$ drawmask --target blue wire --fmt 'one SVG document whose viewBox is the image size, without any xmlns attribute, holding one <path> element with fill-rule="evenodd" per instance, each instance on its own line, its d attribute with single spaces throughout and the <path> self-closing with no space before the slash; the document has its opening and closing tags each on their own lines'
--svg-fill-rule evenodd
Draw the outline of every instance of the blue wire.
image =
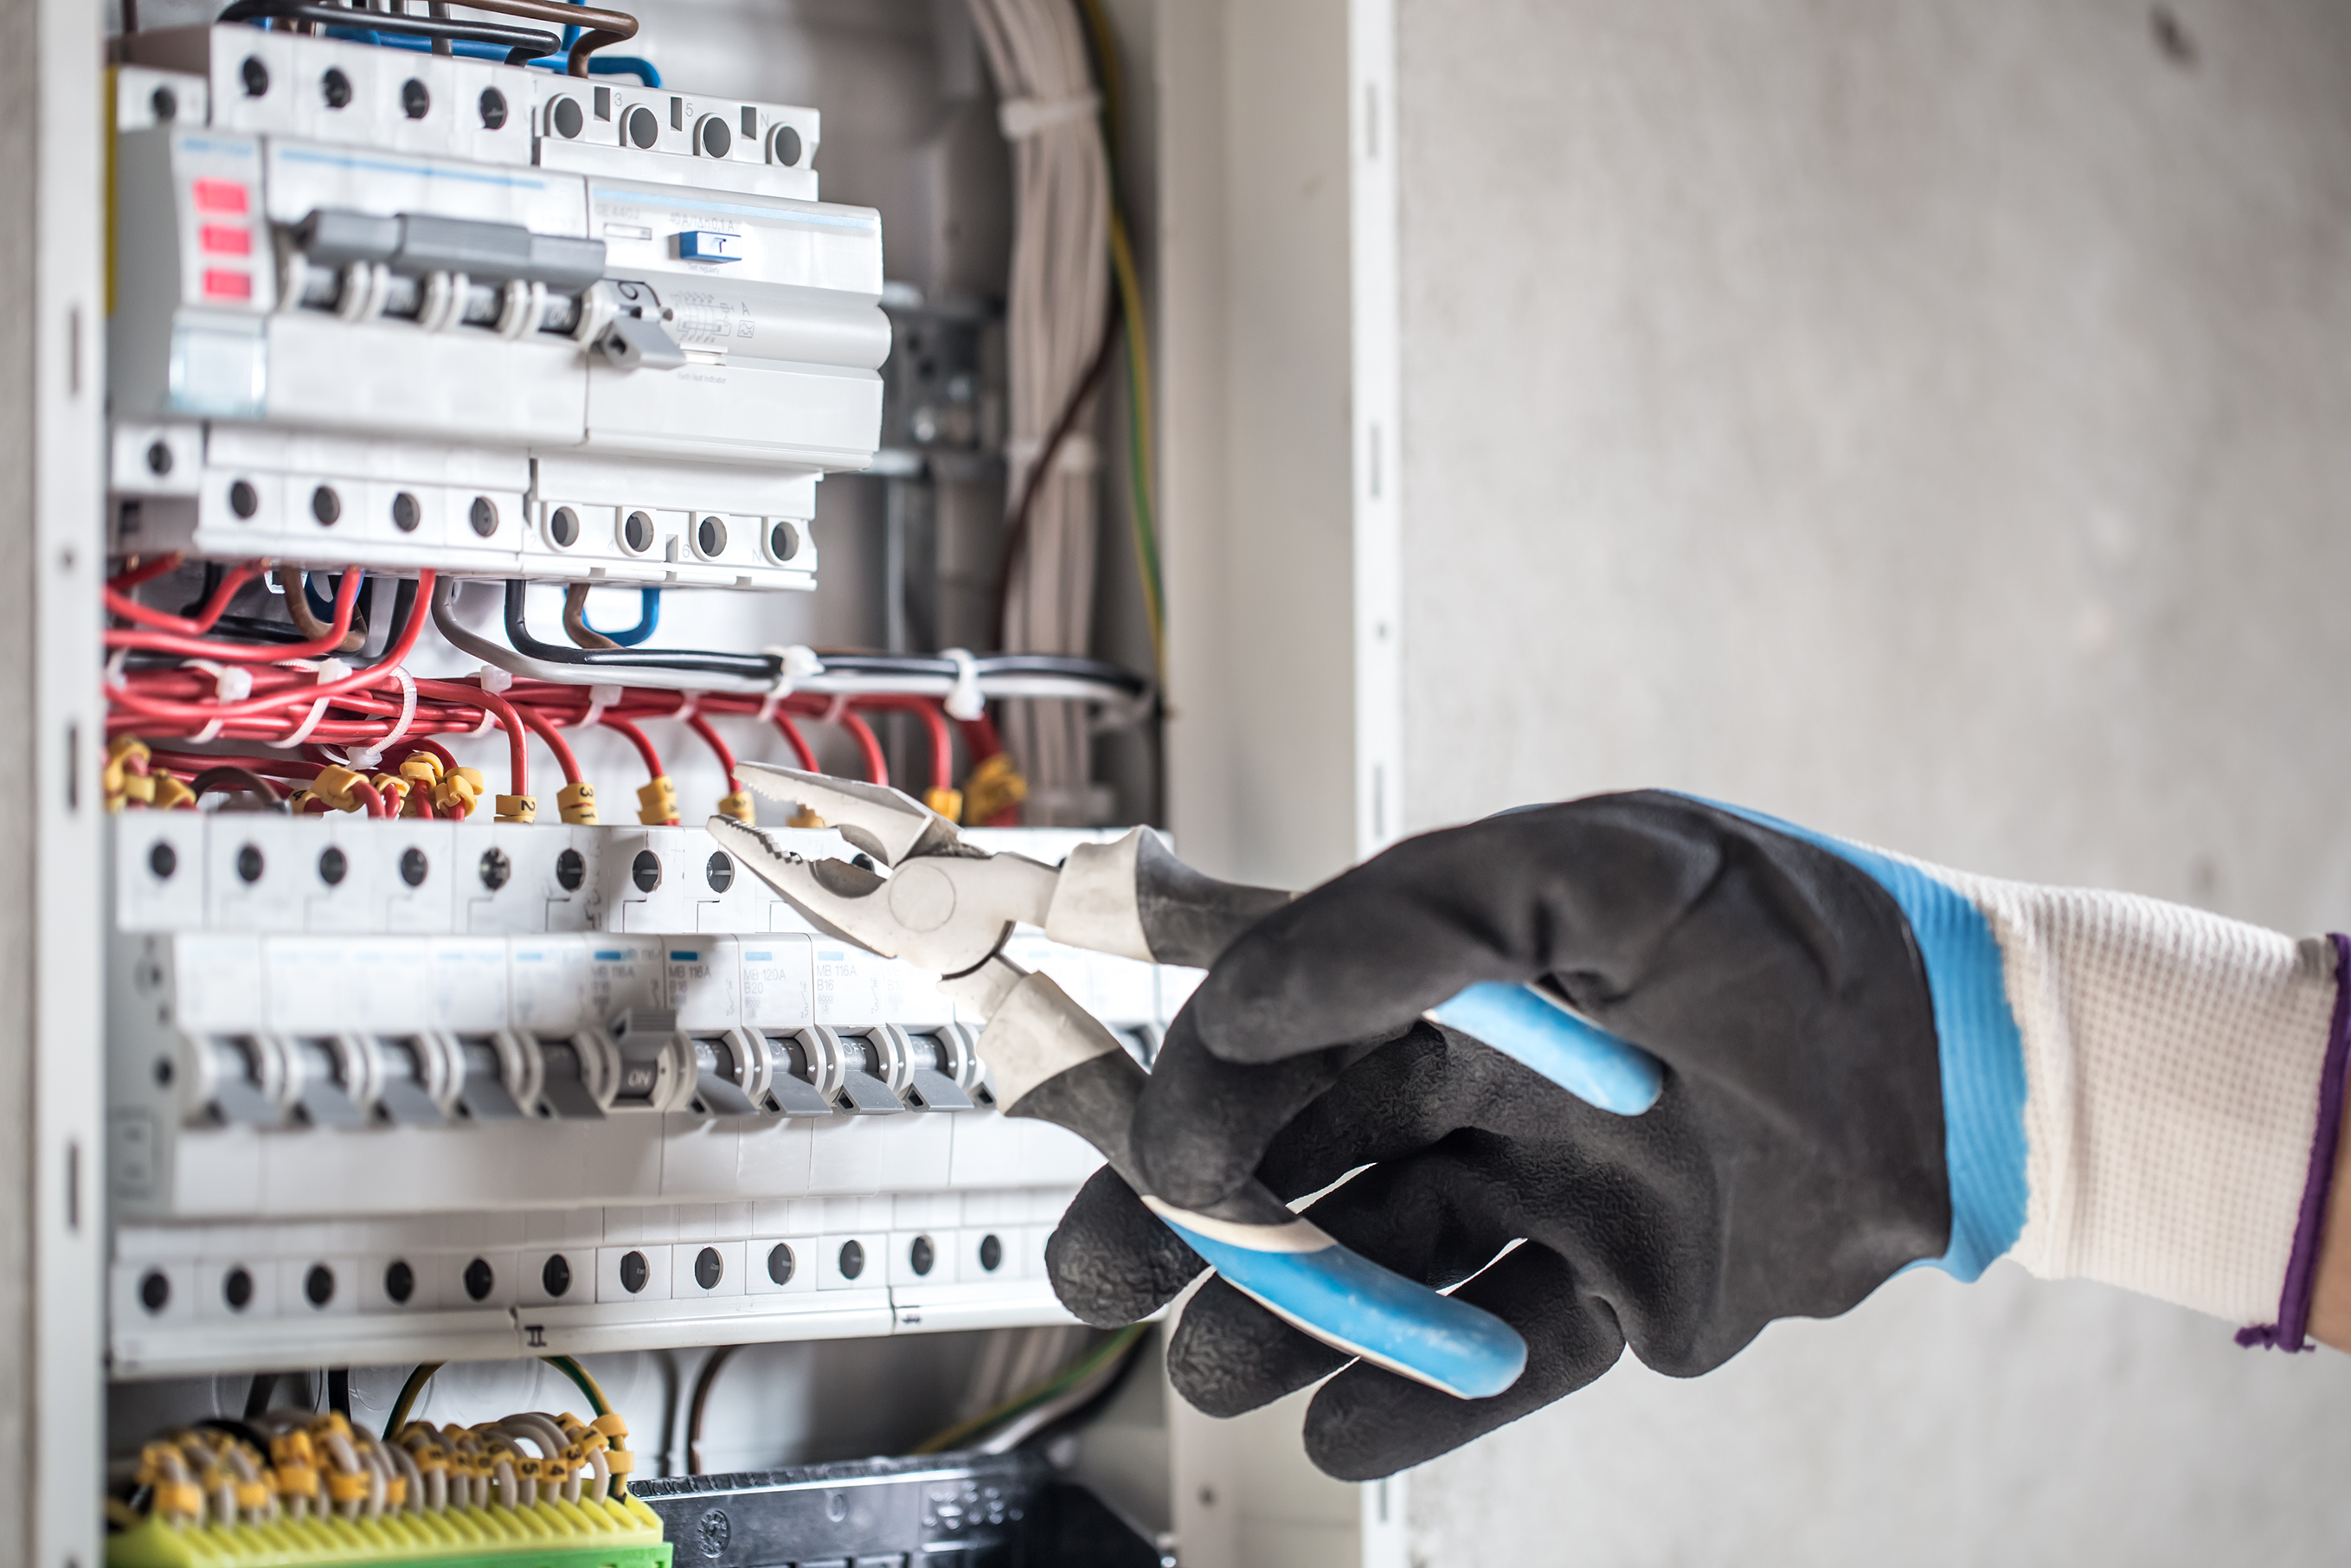
<svg viewBox="0 0 2351 1568">
<path fill-rule="evenodd" d="M 633 75 L 649 89 L 659 89 L 663 84 L 659 69 L 643 57 L 599 54 L 590 57 L 590 75 Z M 326 35 L 342 40 L 418 52 L 430 52 L 430 40 L 407 35 L 380 33 L 366 29 L 330 26 Z M 452 43 L 453 53 L 463 57 L 504 61 L 507 51 L 496 45 L 469 40 L 456 40 Z M 568 55 L 555 54 L 526 62 L 530 66 L 562 73 L 568 66 Z M 566 47 L 577 38 L 580 28 L 567 28 Z"/>
<path fill-rule="evenodd" d="M 653 634 L 659 623 L 662 591 L 654 588 L 643 588 L 641 591 L 640 622 L 634 627 L 624 631 L 604 631 L 591 626 L 588 628 L 622 647 L 632 647 L 642 644 Z M 584 612 L 581 622 L 587 623 Z"/>
</svg>

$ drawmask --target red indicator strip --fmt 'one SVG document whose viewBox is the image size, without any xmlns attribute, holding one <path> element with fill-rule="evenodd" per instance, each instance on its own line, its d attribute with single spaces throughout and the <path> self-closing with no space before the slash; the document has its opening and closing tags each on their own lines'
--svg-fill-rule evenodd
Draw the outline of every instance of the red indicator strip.
<svg viewBox="0 0 2351 1568">
<path fill-rule="evenodd" d="M 193 182 L 192 191 L 194 205 L 199 212 L 242 214 L 248 211 L 247 187 L 241 182 L 212 178 L 199 178 Z"/>
<path fill-rule="evenodd" d="M 219 299 L 250 299 L 253 290 L 251 275 L 243 271 L 221 268 L 210 268 L 205 271 L 204 277 L 204 293 L 206 298 Z"/>
<path fill-rule="evenodd" d="M 200 234 L 200 248 L 208 255 L 246 256 L 251 254 L 252 239 L 250 229 L 237 225 L 206 224 L 202 226 Z"/>
</svg>

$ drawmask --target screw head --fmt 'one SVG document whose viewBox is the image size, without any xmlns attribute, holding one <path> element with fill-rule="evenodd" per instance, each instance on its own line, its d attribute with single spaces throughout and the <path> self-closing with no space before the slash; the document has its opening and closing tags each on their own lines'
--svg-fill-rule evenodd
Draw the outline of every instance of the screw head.
<svg viewBox="0 0 2351 1568">
<path fill-rule="evenodd" d="M 619 1264 L 619 1279 L 624 1290 L 632 1294 L 642 1292 L 651 1279 L 649 1263 L 643 1251 L 632 1250 L 622 1257 Z"/>
<path fill-rule="evenodd" d="M 469 1299 L 478 1302 L 489 1295 L 495 1285 L 495 1271 L 487 1260 L 477 1257 L 468 1263 L 462 1276 L 463 1286 Z"/>
<path fill-rule="evenodd" d="M 311 498 L 310 508 L 316 520 L 322 526 L 331 527 L 340 518 L 341 504 L 338 492 L 330 486 L 322 485 L 315 488 Z"/>
<path fill-rule="evenodd" d="M 223 1286 L 224 1300 L 232 1311 L 242 1312 L 252 1301 L 255 1291 L 254 1281 L 249 1271 L 241 1265 L 231 1269 L 225 1277 Z"/>
<path fill-rule="evenodd" d="M 324 1264 L 315 1264 L 307 1271 L 304 1286 L 305 1298 L 316 1308 L 323 1308 L 330 1303 L 335 1292 L 336 1281 L 333 1270 Z"/>
<path fill-rule="evenodd" d="M 256 57 L 246 57 L 240 68 L 240 78 L 247 97 L 258 98 L 266 95 L 270 86 L 270 74 L 266 64 Z"/>
<path fill-rule="evenodd" d="M 631 875 L 632 883 L 640 892 L 649 894 L 658 887 L 662 879 L 662 866 L 659 855 L 649 850 L 638 852 L 632 862 Z"/>
<path fill-rule="evenodd" d="M 484 852 L 478 865 L 478 875 L 485 889 L 495 892 L 503 887 L 510 878 L 512 870 L 511 859 L 503 850 L 494 847 Z"/>
<path fill-rule="evenodd" d="M 714 1247 L 705 1247 L 698 1252 L 695 1265 L 695 1277 L 698 1286 L 706 1291 L 716 1289 L 724 1278 L 724 1258 Z"/>
<path fill-rule="evenodd" d="M 415 1281 L 413 1268 L 403 1260 L 393 1260 L 385 1270 L 383 1283 L 385 1295 L 396 1304 L 404 1304 L 413 1293 Z"/>
<path fill-rule="evenodd" d="M 577 849 L 566 848 L 559 856 L 556 864 L 556 877 L 559 885 L 567 892 L 577 891 L 584 882 L 585 865 L 584 858 Z"/>
<path fill-rule="evenodd" d="M 160 1270 L 151 1269 L 141 1278 L 139 1292 L 141 1306 L 151 1314 L 158 1314 L 169 1304 L 171 1290 L 169 1278 Z"/>
<path fill-rule="evenodd" d="M 152 874 L 159 881 L 171 879 L 176 870 L 177 859 L 175 848 L 169 841 L 158 841 L 151 847 L 148 857 L 148 865 Z"/>
<path fill-rule="evenodd" d="M 158 86 L 151 95 L 150 105 L 152 111 L 158 121 L 168 122 L 176 119 L 178 105 L 176 95 L 169 86 Z"/>
<path fill-rule="evenodd" d="M 705 516 L 698 522 L 696 533 L 696 542 L 701 554 L 706 557 L 716 557 L 724 554 L 727 542 L 727 532 L 724 520 L 717 516 Z"/>
<path fill-rule="evenodd" d="M 340 848 L 330 846 L 321 852 L 317 862 L 319 879 L 329 886 L 338 886 L 347 876 L 349 864 L 347 854 Z"/>
<path fill-rule="evenodd" d="M 648 514 L 643 511 L 632 511 L 626 516 L 622 528 L 622 535 L 624 547 L 632 553 L 642 554 L 650 549 L 653 542 L 653 524 Z"/>
<path fill-rule="evenodd" d="M 778 562 L 789 562 L 798 555 L 800 545 L 800 531 L 789 521 L 778 521 L 771 526 L 768 536 L 768 548 L 770 556 Z"/>
<path fill-rule="evenodd" d="M 144 455 L 144 460 L 152 474 L 159 477 L 170 475 L 174 465 L 173 455 L 168 443 L 159 439 L 151 443 Z"/>
<path fill-rule="evenodd" d="M 977 1250 L 978 1260 L 984 1271 L 994 1272 L 999 1268 L 1003 1260 L 1003 1245 L 998 1236 L 991 1233 L 983 1237 Z"/>
<path fill-rule="evenodd" d="M 719 851 L 713 853 L 705 866 L 705 880 L 711 890 L 722 894 L 727 891 L 735 879 L 735 865 L 726 852 Z"/>
<path fill-rule="evenodd" d="M 404 114 L 412 120 L 423 118 L 431 109 L 431 96 L 428 89 L 420 79 L 411 78 L 404 82 L 401 90 L 401 102 Z"/>
<path fill-rule="evenodd" d="M 767 1259 L 768 1275 L 771 1281 L 778 1286 L 788 1284 L 794 1275 L 797 1260 L 789 1244 L 778 1242 L 771 1249 Z"/>
<path fill-rule="evenodd" d="M 571 1282 L 572 1275 L 568 1260 L 561 1254 L 554 1254 L 548 1258 L 541 1270 L 541 1282 L 545 1294 L 559 1299 L 567 1293 Z"/>
<path fill-rule="evenodd" d="M 486 130 L 496 131 L 502 129 L 508 120 L 509 106 L 503 93 L 495 87 L 483 90 L 477 105 L 482 125 Z"/>
<path fill-rule="evenodd" d="M 569 507 L 559 507 L 550 515 L 549 520 L 549 534 L 553 542 L 559 547 L 568 549 L 576 543 L 580 536 L 580 526 L 577 513 Z"/>
<path fill-rule="evenodd" d="M 804 150 L 801 135 L 795 128 L 787 125 L 777 128 L 770 143 L 773 160 L 778 164 L 788 166 L 798 166 Z"/>
<path fill-rule="evenodd" d="M 266 869 L 265 858 L 257 846 L 248 843 L 239 848 L 235 859 L 235 870 L 240 879 L 248 884 L 258 881 Z"/>
<path fill-rule="evenodd" d="M 852 1280 L 861 1276 L 865 1265 L 865 1250 L 858 1240 L 852 1239 L 843 1243 L 838 1254 L 838 1266 L 843 1278 Z"/>
<path fill-rule="evenodd" d="M 396 528 L 402 532 L 414 532 L 421 524 L 421 505 L 414 495 L 402 491 L 395 496 L 392 504 L 392 518 Z"/>
<path fill-rule="evenodd" d="M 233 482 L 228 490 L 228 500 L 231 510 L 239 519 L 249 519 L 256 514 L 259 505 L 259 497 L 256 488 L 247 480 L 239 479 Z"/>
<path fill-rule="evenodd" d="M 339 110 L 348 106 L 352 97 L 352 87 L 349 77 L 339 68 L 329 68 L 321 78 L 321 95 L 327 108 Z"/>
<path fill-rule="evenodd" d="M 630 111 L 626 120 L 626 129 L 629 140 L 632 145 L 641 150 L 653 148 L 658 138 L 659 129 L 657 118 L 649 108 L 639 106 Z"/>
<path fill-rule="evenodd" d="M 479 537 L 487 538 L 495 535 L 498 527 L 498 514 L 496 503 L 486 497 L 475 497 L 469 510 L 469 521 L 472 528 Z"/>
<path fill-rule="evenodd" d="M 716 159 L 725 159 L 731 150 L 733 137 L 729 127 L 723 118 L 715 115 L 705 118 L 702 124 L 699 141 L 702 152 L 707 156 Z"/>
<path fill-rule="evenodd" d="M 557 99 L 550 107 L 549 119 L 555 131 L 565 139 L 576 139 L 584 128 L 584 115 L 578 99 L 567 96 Z"/>
<path fill-rule="evenodd" d="M 926 1277 L 935 1264 L 935 1248 L 928 1236 L 918 1236 L 909 1246 L 909 1266 L 917 1277 Z"/>
</svg>

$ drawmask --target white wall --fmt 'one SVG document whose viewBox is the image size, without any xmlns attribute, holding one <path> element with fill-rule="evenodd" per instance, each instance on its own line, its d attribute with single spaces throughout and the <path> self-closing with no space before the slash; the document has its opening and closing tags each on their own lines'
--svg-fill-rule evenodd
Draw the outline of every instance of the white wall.
<svg viewBox="0 0 2351 1568">
<path fill-rule="evenodd" d="M 1598 5 L 1588 0 L 1400 0 L 1407 810 L 1423 828 L 1525 800 L 1655 783 L 1724 797 L 1978 871 L 2180 897 L 2298 932 L 2351 925 L 2351 736 L 2337 695 L 2351 641 L 2351 11 L 2318 1 L 2178 5 L 2172 47 L 2144 3 Z M 1972 1289 L 1926 1276 L 1899 1280 L 1840 1323 L 1782 1325 L 1714 1378 L 1676 1385 L 1627 1364 L 1589 1392 L 1414 1477 L 1416 1551 L 1426 1563 L 2329 1562 L 2350 1546 L 2351 1361 L 2240 1353 L 2224 1326 L 2091 1286 L 2036 1286 L 2006 1266 Z"/>
</svg>

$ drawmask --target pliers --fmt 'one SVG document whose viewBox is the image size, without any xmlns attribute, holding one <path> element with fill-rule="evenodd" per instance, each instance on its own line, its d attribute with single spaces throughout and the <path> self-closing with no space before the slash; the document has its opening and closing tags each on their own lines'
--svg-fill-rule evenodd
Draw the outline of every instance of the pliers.
<svg viewBox="0 0 2351 1568">
<path fill-rule="evenodd" d="M 1510 1387 L 1524 1366 L 1526 1347 L 1513 1329 L 1483 1310 L 1400 1277 L 1346 1249 L 1253 1181 L 1209 1212 L 1184 1210 L 1150 1195 L 1132 1155 L 1128 1129 L 1146 1074 L 1112 1035 L 1046 975 L 1024 970 L 1003 952 L 1016 925 L 1027 924 L 1065 945 L 1157 963 L 1207 967 L 1247 927 L 1289 901 L 1290 893 L 1219 883 L 1182 864 L 1150 829 L 1138 829 L 1113 842 L 1079 844 L 1060 867 L 965 843 L 956 825 L 893 788 L 743 762 L 737 773 L 754 792 L 812 810 L 873 864 L 799 856 L 752 826 L 714 815 L 708 831 L 749 869 L 821 930 L 940 976 L 940 991 L 988 1020 L 977 1045 L 1001 1112 L 1049 1121 L 1085 1137 L 1155 1212 L 1232 1284 L 1285 1319 L 1341 1350 L 1463 1398 L 1491 1396 Z M 1503 1049 L 1602 1107 L 1635 1114 L 1656 1099 L 1662 1074 L 1653 1058 L 1583 1022 L 1531 987 L 1475 986 L 1429 1014 Z"/>
</svg>

